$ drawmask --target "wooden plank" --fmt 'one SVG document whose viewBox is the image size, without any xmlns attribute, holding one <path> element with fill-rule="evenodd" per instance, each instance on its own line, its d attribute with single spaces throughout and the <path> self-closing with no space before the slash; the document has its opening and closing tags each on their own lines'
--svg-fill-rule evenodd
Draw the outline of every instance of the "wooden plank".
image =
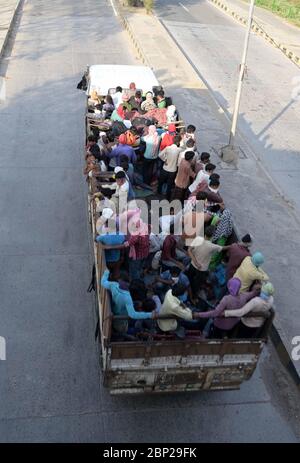
<svg viewBox="0 0 300 463">
<path fill-rule="evenodd" d="M 130 342 L 115 342 L 111 343 L 111 359 L 119 359 L 142 358 L 149 357 L 149 346 L 151 350 L 150 357 L 156 357 L 181 356 L 196 355 L 243 355 L 248 354 L 259 355 L 261 351 L 261 341 L 255 341 L 226 340 L 220 341 L 195 341 L 190 340 L 186 341 L 174 341 L 154 342 L 151 344 Z M 187 342 L 190 346 L 186 349 Z"/>
</svg>

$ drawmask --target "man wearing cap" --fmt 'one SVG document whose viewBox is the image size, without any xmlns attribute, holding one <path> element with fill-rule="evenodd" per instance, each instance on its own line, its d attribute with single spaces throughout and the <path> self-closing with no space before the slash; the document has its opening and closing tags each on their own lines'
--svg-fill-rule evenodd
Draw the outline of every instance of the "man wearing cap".
<svg viewBox="0 0 300 463">
<path fill-rule="evenodd" d="M 250 256 L 245 257 L 235 273 L 234 278 L 240 279 L 241 283 L 241 287 L 240 292 L 242 293 L 248 291 L 254 281 L 258 280 L 259 281 L 268 281 L 269 277 L 260 267 L 264 262 L 264 258 L 261 252 L 255 252 L 252 257 Z"/>
<path fill-rule="evenodd" d="M 244 338 L 253 337 L 259 334 L 259 330 L 263 325 L 265 321 L 269 314 L 274 302 L 273 296 L 274 292 L 274 286 L 269 282 L 262 284 L 261 292 L 259 296 L 255 297 L 248 302 L 241 308 L 237 310 L 226 310 L 224 314 L 226 318 L 227 317 L 242 317 L 240 322 L 238 336 Z M 255 316 L 256 313 L 260 313 L 265 316 Z M 254 316 L 249 316 L 245 317 L 246 314 L 250 314 Z"/>
<path fill-rule="evenodd" d="M 177 175 L 175 179 L 175 187 L 173 195 L 173 199 L 179 199 L 182 203 L 186 197 L 187 189 L 190 183 L 190 179 L 195 177 L 195 173 L 192 168 L 192 162 L 195 154 L 194 151 L 186 151 L 184 158 L 181 162 L 179 166 Z"/>
<path fill-rule="evenodd" d="M 135 163 L 137 158 L 134 150 L 132 146 L 126 144 L 127 140 L 127 139 L 125 134 L 121 134 L 118 140 L 118 144 L 114 147 L 110 153 L 107 153 L 107 155 L 110 159 L 115 158 L 116 160 L 116 165 L 120 167 L 120 158 L 122 155 L 126 155 L 128 159 L 129 163 Z"/>
<path fill-rule="evenodd" d="M 228 259 L 227 267 L 226 271 L 227 275 L 227 280 L 231 279 L 238 268 L 241 264 L 245 257 L 250 256 L 251 254 L 249 249 L 252 243 L 251 236 L 248 234 L 242 237 L 241 241 L 237 243 L 234 243 L 228 247 L 227 253 Z"/>
</svg>

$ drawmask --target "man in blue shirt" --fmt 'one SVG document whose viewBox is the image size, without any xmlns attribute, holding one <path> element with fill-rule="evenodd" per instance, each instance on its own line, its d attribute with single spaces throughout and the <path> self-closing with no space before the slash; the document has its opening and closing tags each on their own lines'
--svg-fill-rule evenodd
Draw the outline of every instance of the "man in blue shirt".
<svg viewBox="0 0 300 463">
<path fill-rule="evenodd" d="M 105 250 L 105 258 L 107 266 L 112 274 L 113 279 L 118 279 L 120 275 L 121 255 L 121 249 L 124 248 L 125 239 L 125 235 L 121 233 L 116 234 L 102 234 L 97 236 L 95 240 L 97 243 L 101 243 L 102 248 Z"/>
<path fill-rule="evenodd" d="M 120 141 L 121 135 L 119 138 L 119 143 L 114 147 L 110 153 L 108 153 L 108 157 L 111 159 L 116 157 L 116 166 L 120 166 L 121 161 L 120 158 L 123 155 L 127 156 L 128 160 L 129 163 L 133 164 L 136 162 L 137 158 L 136 154 L 133 148 L 125 143 L 121 143 Z"/>
<path fill-rule="evenodd" d="M 101 286 L 105 288 L 111 292 L 112 300 L 112 311 L 114 315 L 121 315 L 128 316 L 133 319 L 137 320 L 156 318 L 156 311 L 150 312 L 137 312 L 134 307 L 132 298 L 129 291 L 129 279 L 124 276 L 121 282 L 117 282 L 108 280 L 109 276 L 109 270 L 106 270 L 103 274 L 101 281 Z M 120 333 L 127 333 L 128 327 L 128 320 L 113 320 L 113 326 L 114 330 Z"/>
</svg>

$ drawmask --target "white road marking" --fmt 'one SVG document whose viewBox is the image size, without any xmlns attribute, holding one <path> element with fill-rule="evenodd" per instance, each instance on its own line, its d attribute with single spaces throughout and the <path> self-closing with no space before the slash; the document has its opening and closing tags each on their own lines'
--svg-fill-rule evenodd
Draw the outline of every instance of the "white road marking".
<svg viewBox="0 0 300 463">
<path fill-rule="evenodd" d="M 188 12 L 189 12 L 189 9 L 186 7 L 180 2 L 179 3 L 179 4 L 182 8 Z"/>
<path fill-rule="evenodd" d="M 118 16 L 118 14 L 115 7 L 113 0 L 110 0 L 111 5 L 113 9 L 115 16 Z"/>
</svg>

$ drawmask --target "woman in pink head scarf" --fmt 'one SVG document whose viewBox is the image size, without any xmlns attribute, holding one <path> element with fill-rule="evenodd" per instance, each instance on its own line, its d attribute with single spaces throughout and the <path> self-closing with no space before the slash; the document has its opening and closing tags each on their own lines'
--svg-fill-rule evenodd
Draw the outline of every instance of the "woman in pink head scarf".
<svg viewBox="0 0 300 463">
<path fill-rule="evenodd" d="M 144 153 L 143 170 L 143 179 L 144 183 L 150 185 L 153 175 L 154 168 L 156 164 L 158 156 L 160 141 L 160 136 L 158 136 L 157 131 L 155 125 L 150 125 L 148 129 L 148 134 L 141 138 L 146 144 L 146 148 Z"/>
</svg>

